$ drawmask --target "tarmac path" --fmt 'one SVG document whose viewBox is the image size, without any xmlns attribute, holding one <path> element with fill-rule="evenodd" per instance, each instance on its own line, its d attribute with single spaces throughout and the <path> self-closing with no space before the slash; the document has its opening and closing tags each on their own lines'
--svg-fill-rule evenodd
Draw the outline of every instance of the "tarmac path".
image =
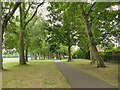
<svg viewBox="0 0 120 90">
<path fill-rule="evenodd" d="M 113 86 L 108 83 L 97 78 L 85 73 L 74 68 L 58 60 L 55 60 L 56 65 L 61 73 L 63 74 L 72 88 L 115 88 L 112 90 L 117 90 L 119 89 L 117 87 Z M 116 87 L 117 89 L 115 89 Z"/>
</svg>

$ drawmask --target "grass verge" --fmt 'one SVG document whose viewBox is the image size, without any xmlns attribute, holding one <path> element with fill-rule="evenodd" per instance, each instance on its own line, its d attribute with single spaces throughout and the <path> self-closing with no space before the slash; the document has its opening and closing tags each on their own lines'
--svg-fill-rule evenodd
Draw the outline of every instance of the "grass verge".
<svg viewBox="0 0 120 90">
<path fill-rule="evenodd" d="M 105 68 L 96 68 L 96 64 L 90 64 L 90 60 L 80 59 L 75 59 L 77 60 L 73 60 L 70 62 L 66 62 L 66 60 L 63 60 L 63 63 L 64 61 L 67 65 L 68 64 L 73 67 L 88 74 L 98 78 L 107 82 L 117 87 L 118 87 L 118 64 L 114 63 L 110 63 L 106 62 L 105 63 L 107 67 Z"/>
<path fill-rule="evenodd" d="M 4 63 L 4 67 L 5 69 L 2 73 L 2 87 L 5 88 L 70 88 L 70 87 L 65 78 L 58 70 L 53 60 L 43 60 L 35 61 L 37 60 L 33 60 L 28 62 L 28 65 L 20 66 L 19 66 L 17 61 L 13 62 L 8 62 Z"/>
</svg>

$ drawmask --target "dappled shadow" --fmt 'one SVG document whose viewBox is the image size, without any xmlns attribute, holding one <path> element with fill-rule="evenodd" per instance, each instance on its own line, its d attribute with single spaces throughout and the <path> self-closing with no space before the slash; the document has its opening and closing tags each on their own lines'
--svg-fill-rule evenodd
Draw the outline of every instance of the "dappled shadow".
<svg viewBox="0 0 120 90">
<path fill-rule="evenodd" d="M 2 72 L 5 71 L 11 71 L 8 69 L 3 69 Z"/>
<path fill-rule="evenodd" d="M 22 67 L 31 66 L 33 65 L 27 64 L 23 65 L 13 65 L 13 67 Z"/>
</svg>

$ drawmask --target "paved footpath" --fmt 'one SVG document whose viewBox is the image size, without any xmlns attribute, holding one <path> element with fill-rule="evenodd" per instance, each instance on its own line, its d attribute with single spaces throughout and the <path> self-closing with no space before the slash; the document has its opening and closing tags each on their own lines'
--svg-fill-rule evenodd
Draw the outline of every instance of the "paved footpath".
<svg viewBox="0 0 120 90">
<path fill-rule="evenodd" d="M 97 78 L 87 74 L 72 67 L 64 63 L 59 61 L 60 60 L 55 60 L 55 62 L 58 68 L 63 75 L 64 75 L 68 82 L 71 86 L 73 88 L 113 88 L 115 89 L 114 90 L 117 90 L 115 88 L 117 87 L 115 87 L 113 86 L 108 83 Z"/>
</svg>

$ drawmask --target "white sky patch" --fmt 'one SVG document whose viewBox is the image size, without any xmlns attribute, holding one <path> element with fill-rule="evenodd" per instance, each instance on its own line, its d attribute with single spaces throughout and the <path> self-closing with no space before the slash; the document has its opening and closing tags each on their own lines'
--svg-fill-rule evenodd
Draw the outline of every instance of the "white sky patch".
<svg viewBox="0 0 120 90">
<path fill-rule="evenodd" d="M 79 48 L 76 44 L 75 48 L 76 46 L 75 51 Z"/>
</svg>

